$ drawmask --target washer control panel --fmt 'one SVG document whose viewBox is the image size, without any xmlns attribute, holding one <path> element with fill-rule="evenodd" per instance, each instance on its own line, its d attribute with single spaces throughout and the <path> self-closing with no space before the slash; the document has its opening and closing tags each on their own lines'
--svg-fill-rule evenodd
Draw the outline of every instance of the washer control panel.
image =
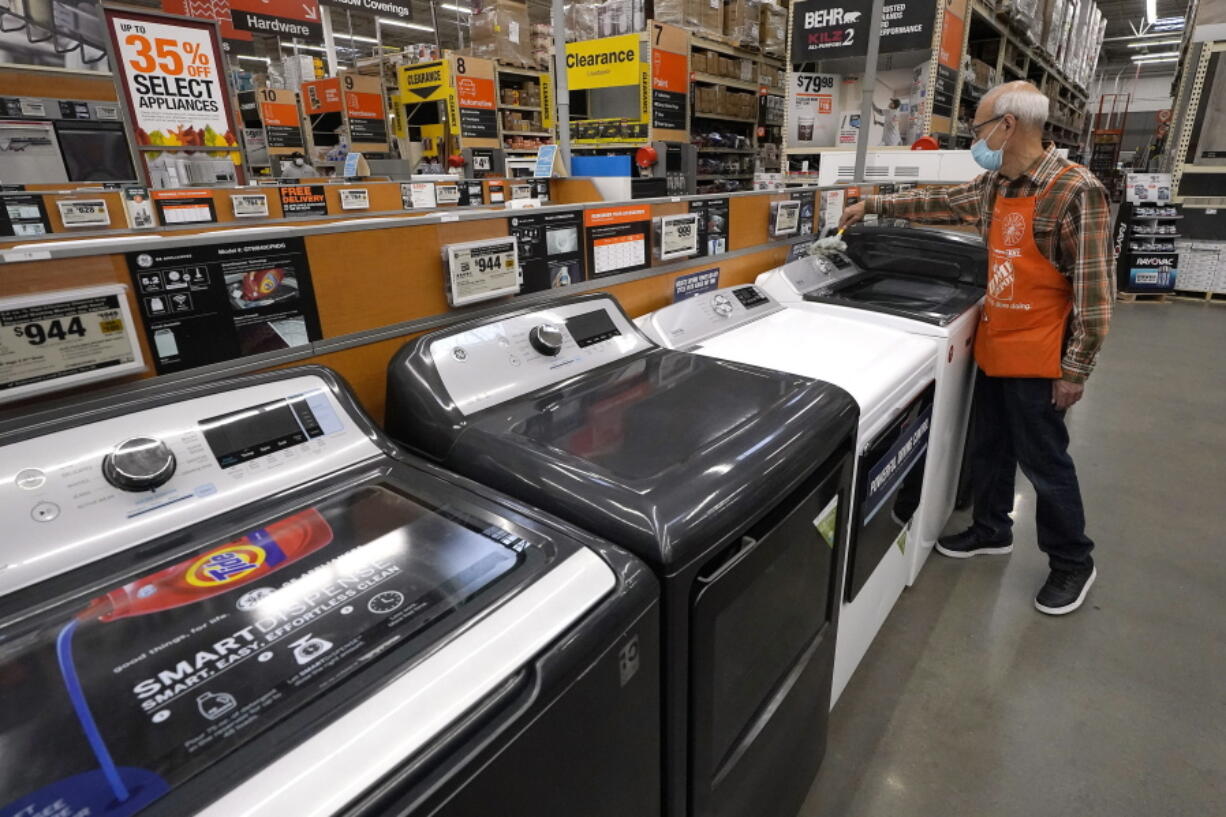
<svg viewBox="0 0 1226 817">
<path fill-rule="evenodd" d="M 758 282 L 777 298 L 785 298 L 779 292 L 780 287 L 793 299 L 822 289 L 861 273 L 858 267 L 844 252 L 826 251 L 822 254 L 818 254 L 798 259 L 763 275 Z"/>
<path fill-rule="evenodd" d="M 69 428 L 0 447 L 0 523 L 7 534 L 0 555 L 0 594 L 7 593 L 228 511 L 380 454 L 378 448 L 355 424 L 322 380 L 311 374 L 203 396 Z"/>
<path fill-rule="evenodd" d="M 751 284 L 723 289 L 688 298 L 640 318 L 636 321 L 650 339 L 667 348 L 686 349 L 711 337 L 778 311 L 784 308 L 758 287 Z"/>
<path fill-rule="evenodd" d="M 442 337 L 430 343 L 429 352 L 449 396 L 463 414 L 471 414 L 652 348 L 610 297 L 563 304 L 496 320 L 465 332 Z"/>
</svg>

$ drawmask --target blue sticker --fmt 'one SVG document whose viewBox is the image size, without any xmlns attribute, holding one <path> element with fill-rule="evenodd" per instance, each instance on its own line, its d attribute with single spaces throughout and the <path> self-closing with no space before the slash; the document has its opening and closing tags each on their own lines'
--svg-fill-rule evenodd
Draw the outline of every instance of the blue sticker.
<svg viewBox="0 0 1226 817">
<path fill-rule="evenodd" d="M 713 268 L 680 276 L 674 280 L 674 303 L 693 297 L 702 293 L 714 291 L 718 288 L 719 274 L 719 268 Z"/>
<path fill-rule="evenodd" d="M 0 808 L 0 817 L 17 817 L 27 815 L 71 815 L 88 814 L 92 817 L 129 817 L 136 814 L 170 791 L 170 786 L 158 775 L 147 770 L 133 767 L 119 767 L 118 772 L 128 791 L 128 798 L 121 802 L 117 800 L 110 784 L 101 770 L 93 770 L 58 781 Z"/>
</svg>

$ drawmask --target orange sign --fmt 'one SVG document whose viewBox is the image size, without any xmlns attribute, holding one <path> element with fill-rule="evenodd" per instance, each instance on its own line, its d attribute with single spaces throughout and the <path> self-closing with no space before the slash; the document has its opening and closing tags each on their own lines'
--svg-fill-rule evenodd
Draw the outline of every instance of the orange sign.
<svg viewBox="0 0 1226 817">
<path fill-rule="evenodd" d="M 382 98 L 379 94 L 348 91 L 344 94 L 347 115 L 352 118 L 373 119 L 383 119 L 384 115 Z"/>
<path fill-rule="evenodd" d="M 688 93 L 687 71 L 688 63 L 686 55 L 661 50 L 653 48 L 651 52 L 652 58 L 652 88 L 680 93 Z"/>
<path fill-rule="evenodd" d="M 616 207 L 586 210 L 584 214 L 584 225 L 588 227 L 637 222 L 651 219 L 651 206 Z"/>
<path fill-rule="evenodd" d="M 341 112 L 342 106 L 340 80 L 336 78 L 331 78 L 303 83 L 301 93 L 304 107 L 309 116 L 332 112 Z"/>
<path fill-rule="evenodd" d="M 946 9 L 938 56 L 940 64 L 956 70 L 960 64 L 963 46 L 965 27 L 964 20 Z"/>
<path fill-rule="evenodd" d="M 455 82 L 458 103 L 461 107 L 478 108 L 493 110 L 496 106 L 496 98 L 494 81 L 490 79 L 468 76 L 457 76 Z"/>
<path fill-rule="evenodd" d="M 289 127 L 298 127 L 300 120 L 297 106 L 293 104 L 282 103 L 262 102 L 260 106 L 261 117 L 266 127 L 280 126 Z"/>
</svg>

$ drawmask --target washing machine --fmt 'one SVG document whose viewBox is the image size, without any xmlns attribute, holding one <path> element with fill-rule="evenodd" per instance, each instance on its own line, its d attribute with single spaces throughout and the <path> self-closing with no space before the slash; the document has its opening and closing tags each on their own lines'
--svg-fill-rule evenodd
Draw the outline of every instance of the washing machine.
<svg viewBox="0 0 1226 817">
<path fill-rule="evenodd" d="M 658 582 L 641 561 L 585 533 L 398 451 L 370 423 L 336 375 L 320 367 L 305 367 L 110 402 L 8 431 L 0 440 L 0 521 L 6 533 L 0 560 L 0 746 L 0 813 L 244 817 L 482 814 L 495 802 L 499 815 L 598 814 L 614 817 L 660 811 Z"/>
<path fill-rule="evenodd" d="M 974 377 L 973 341 L 985 287 L 986 251 L 979 237 L 944 230 L 855 226 L 843 235 L 849 245 L 847 253 L 831 253 L 803 258 L 757 276 L 756 284 L 778 302 L 823 314 L 848 317 L 934 339 L 936 343 L 936 389 L 924 490 L 929 502 L 913 522 L 908 583 L 913 585 L 944 527 L 955 504 L 963 464 Z"/>
<path fill-rule="evenodd" d="M 650 564 L 662 583 L 666 813 L 670 815 L 795 817 L 824 752 L 837 617 L 837 581 L 850 496 L 857 408 L 851 396 L 836 386 L 794 375 L 660 348 L 642 334 L 611 296 L 601 294 L 566 298 L 503 313 L 417 337 L 396 354 L 390 366 L 386 425 L 392 437 L 449 468 L 554 513 L 631 551 Z M 607 762 L 620 763 L 621 755 L 606 751 Z"/>
<path fill-rule="evenodd" d="M 831 700 L 832 709 L 908 582 L 909 566 L 906 555 L 910 522 L 927 498 L 921 494 L 935 391 L 935 340 L 859 321 L 785 308 L 751 284 L 691 297 L 638 319 L 637 323 L 651 340 L 661 345 L 716 358 L 772 368 L 826 381 L 846 389 L 856 400 L 860 409 L 852 510 L 843 576 Z"/>
</svg>

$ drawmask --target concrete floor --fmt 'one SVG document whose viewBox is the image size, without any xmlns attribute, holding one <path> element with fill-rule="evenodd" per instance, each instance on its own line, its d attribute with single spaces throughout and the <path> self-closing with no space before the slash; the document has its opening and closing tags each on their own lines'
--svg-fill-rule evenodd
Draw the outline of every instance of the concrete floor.
<svg viewBox="0 0 1226 817">
<path fill-rule="evenodd" d="M 1034 543 L 1033 492 L 1019 474 L 1013 555 L 956 561 L 933 554 L 915 587 L 906 591 L 833 712 L 826 760 L 801 812 L 802 817 L 1134 817 L 1226 814 L 1226 402 L 1226 304 L 1119 304 L 1111 335 L 1082 403 L 1070 413 L 1069 424 L 1100 575 L 1084 608 L 1066 618 L 1047 618 L 1033 609 L 1033 596 L 1046 577 L 1046 562 Z M 962 530 L 968 519 L 956 516 L 947 530 Z"/>
</svg>

